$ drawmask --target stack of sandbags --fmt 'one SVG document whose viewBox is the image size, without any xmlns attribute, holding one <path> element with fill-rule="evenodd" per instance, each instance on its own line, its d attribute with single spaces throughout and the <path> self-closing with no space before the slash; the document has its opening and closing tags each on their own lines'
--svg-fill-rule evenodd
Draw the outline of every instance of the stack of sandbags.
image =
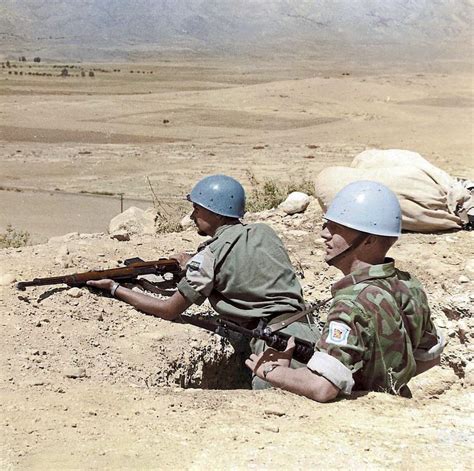
<svg viewBox="0 0 474 471">
<path fill-rule="evenodd" d="M 461 208 L 473 203 L 470 191 L 460 182 L 442 170 L 431 164 L 419 154 L 411 151 L 394 149 L 388 150 L 373 149 L 362 152 L 355 157 L 350 167 L 330 167 L 323 170 L 317 177 L 315 181 L 315 193 L 324 211 L 339 190 L 348 184 L 360 180 L 370 180 L 379 182 L 391 188 L 397 195 L 401 205 L 403 218 L 402 225 L 403 229 L 418 232 L 434 232 L 461 228 L 463 222 L 456 212 Z"/>
</svg>

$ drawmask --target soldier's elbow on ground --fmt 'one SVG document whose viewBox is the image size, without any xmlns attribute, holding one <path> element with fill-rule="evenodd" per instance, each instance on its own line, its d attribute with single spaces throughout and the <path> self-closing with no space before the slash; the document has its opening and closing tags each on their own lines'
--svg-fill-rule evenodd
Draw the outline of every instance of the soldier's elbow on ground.
<svg viewBox="0 0 474 471">
<path fill-rule="evenodd" d="M 164 307 L 154 312 L 153 315 L 167 321 L 172 321 L 176 320 L 179 316 L 179 311 L 178 313 L 173 310 L 166 307 Z"/>
<path fill-rule="evenodd" d="M 338 395 L 340 390 L 329 381 L 327 379 L 312 372 L 308 368 L 308 371 L 312 376 L 309 393 L 307 397 L 317 402 L 324 403 L 334 400 Z"/>
<path fill-rule="evenodd" d="M 322 403 L 330 402 L 336 398 L 339 392 L 339 390 L 338 389 L 333 387 L 335 389 L 325 388 L 314 391 L 313 392 L 311 399 L 317 402 Z"/>
<path fill-rule="evenodd" d="M 169 298 L 165 300 L 155 299 L 148 296 L 141 296 L 129 301 L 130 304 L 143 313 L 166 320 L 171 321 L 176 319 L 182 311 L 180 309 L 181 306 L 178 305 Z"/>
</svg>

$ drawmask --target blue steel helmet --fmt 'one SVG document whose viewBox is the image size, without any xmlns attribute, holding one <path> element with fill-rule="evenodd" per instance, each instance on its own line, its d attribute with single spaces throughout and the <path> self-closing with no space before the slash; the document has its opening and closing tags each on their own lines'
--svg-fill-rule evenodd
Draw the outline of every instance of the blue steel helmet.
<svg viewBox="0 0 474 471">
<path fill-rule="evenodd" d="M 241 184 L 233 178 L 225 175 L 218 174 L 209 176 L 202 179 L 194 186 L 191 192 L 187 197 L 188 200 L 213 212 L 219 215 L 234 218 L 240 218 L 244 215 L 245 209 L 245 191 Z"/>
<path fill-rule="evenodd" d="M 399 237 L 401 233 L 401 226 L 402 218 L 400 204 L 394 192 L 387 187 L 379 183 L 372 181 L 356 181 L 346 186 L 337 193 L 324 216 L 325 219 L 356 230 L 370 234 L 382 236 L 395 237 Z"/>
</svg>

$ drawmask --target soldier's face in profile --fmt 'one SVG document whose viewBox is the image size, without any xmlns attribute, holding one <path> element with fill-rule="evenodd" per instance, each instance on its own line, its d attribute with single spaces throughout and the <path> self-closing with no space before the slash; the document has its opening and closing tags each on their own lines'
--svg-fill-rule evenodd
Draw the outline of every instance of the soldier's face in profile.
<svg viewBox="0 0 474 471">
<path fill-rule="evenodd" d="M 217 227 L 219 226 L 221 217 L 197 204 L 193 204 L 193 211 L 190 217 L 196 225 L 198 234 L 202 236 L 213 236 Z"/>
<path fill-rule="evenodd" d="M 330 263 L 331 260 L 349 248 L 352 242 L 358 235 L 359 232 L 331 221 L 325 221 L 322 228 L 321 235 L 324 241 L 326 251 L 324 259 L 325 258 L 326 263 Z"/>
</svg>

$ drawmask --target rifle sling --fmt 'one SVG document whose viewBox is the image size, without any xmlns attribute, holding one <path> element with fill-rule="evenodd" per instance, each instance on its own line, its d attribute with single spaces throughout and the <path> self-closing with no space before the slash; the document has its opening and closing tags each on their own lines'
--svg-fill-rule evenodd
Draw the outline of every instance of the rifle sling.
<svg viewBox="0 0 474 471">
<path fill-rule="evenodd" d="M 333 298 L 330 298 L 319 302 L 314 305 L 307 304 L 305 310 L 294 313 L 291 313 L 290 317 L 286 317 L 290 314 L 285 314 L 278 316 L 271 320 L 267 327 L 272 333 L 277 332 L 295 322 L 300 321 L 310 324 L 312 323 L 309 318 L 308 315 L 328 303 Z M 305 321 L 302 319 L 306 317 Z"/>
<path fill-rule="evenodd" d="M 290 325 L 291 324 L 300 320 L 313 310 L 313 309 L 309 310 L 305 310 L 294 313 L 287 318 L 288 314 L 284 314 L 276 317 L 276 318 L 271 320 L 267 327 L 272 333 L 277 332 Z"/>
</svg>

